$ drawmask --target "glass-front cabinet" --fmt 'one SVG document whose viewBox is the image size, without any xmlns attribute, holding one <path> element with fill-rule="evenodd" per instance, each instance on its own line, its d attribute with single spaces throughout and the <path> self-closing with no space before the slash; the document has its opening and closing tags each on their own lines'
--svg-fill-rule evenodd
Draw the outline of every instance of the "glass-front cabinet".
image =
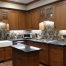
<svg viewBox="0 0 66 66">
<path fill-rule="evenodd" d="M 53 20 L 54 14 L 54 6 L 52 5 L 47 5 L 49 6 L 42 7 L 40 10 L 40 21 L 49 20 L 53 21 L 54 19 Z"/>
</svg>

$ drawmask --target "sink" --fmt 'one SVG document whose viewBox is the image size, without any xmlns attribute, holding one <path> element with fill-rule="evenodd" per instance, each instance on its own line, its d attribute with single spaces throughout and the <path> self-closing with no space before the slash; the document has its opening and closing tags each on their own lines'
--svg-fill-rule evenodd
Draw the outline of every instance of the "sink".
<svg viewBox="0 0 66 66">
<path fill-rule="evenodd" d="M 0 47 L 5 47 L 13 45 L 12 41 L 7 40 L 3 40 L 1 41 L 0 42 Z"/>
</svg>

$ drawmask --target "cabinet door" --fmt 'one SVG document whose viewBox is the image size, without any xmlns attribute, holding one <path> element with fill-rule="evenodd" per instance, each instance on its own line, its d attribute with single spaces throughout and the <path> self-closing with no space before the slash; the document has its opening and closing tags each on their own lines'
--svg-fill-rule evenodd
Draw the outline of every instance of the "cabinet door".
<svg viewBox="0 0 66 66">
<path fill-rule="evenodd" d="M 9 10 L 5 9 L 1 9 L 2 11 L 2 22 L 10 24 L 9 23 Z"/>
<path fill-rule="evenodd" d="M 1 61 L 5 59 L 5 55 L 4 57 L 5 53 L 5 49 L 4 48 L 0 48 L 0 61 Z"/>
<path fill-rule="evenodd" d="M 34 24 L 33 28 L 38 29 L 39 29 L 39 21 L 40 23 L 39 19 L 40 21 L 39 16 L 40 18 L 39 10 L 37 8 L 34 12 Z"/>
<path fill-rule="evenodd" d="M 46 20 L 54 21 L 54 5 L 50 5 L 45 7 L 46 11 Z"/>
<path fill-rule="evenodd" d="M 5 47 L 5 60 L 13 58 L 12 57 L 12 48 L 10 47 Z"/>
<path fill-rule="evenodd" d="M 9 13 L 9 25 L 11 30 L 15 30 L 19 28 L 18 25 L 18 11 L 11 10 Z"/>
<path fill-rule="evenodd" d="M 2 21 L 2 10 L 0 8 L 0 21 Z"/>
<path fill-rule="evenodd" d="M 39 55 L 40 59 L 40 63 L 41 62 L 48 65 L 48 45 L 42 44 L 41 43 L 40 48 L 44 49 L 41 51 L 40 51 Z"/>
<path fill-rule="evenodd" d="M 55 29 L 58 29 L 63 30 L 61 29 L 66 29 L 66 4 L 63 4 L 59 3 L 61 4 L 56 4 L 55 7 L 55 19 L 54 17 L 55 25 Z"/>
<path fill-rule="evenodd" d="M 21 30 L 25 30 L 27 28 L 25 28 L 26 16 L 26 12 L 19 11 L 19 17 L 18 15 L 19 21 L 19 29 Z"/>
<path fill-rule="evenodd" d="M 26 13 L 26 23 L 25 26 L 26 24 L 26 29 L 31 29 L 32 25 L 31 20 L 31 11 L 30 11 Z"/>
<path fill-rule="evenodd" d="M 40 10 L 40 22 L 44 21 L 46 18 L 46 12 L 45 7 L 42 7 Z"/>
<path fill-rule="evenodd" d="M 50 45 L 49 48 L 49 64 L 52 66 L 63 66 L 63 47 L 59 46 Z"/>
</svg>

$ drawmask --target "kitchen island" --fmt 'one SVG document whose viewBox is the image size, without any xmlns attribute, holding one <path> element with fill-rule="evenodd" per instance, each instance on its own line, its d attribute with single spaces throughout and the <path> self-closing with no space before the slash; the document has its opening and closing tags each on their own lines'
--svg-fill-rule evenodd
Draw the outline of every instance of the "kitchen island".
<svg viewBox="0 0 66 66">
<path fill-rule="evenodd" d="M 12 58 L 13 62 L 13 66 L 39 66 L 39 51 L 43 49 L 39 48 L 36 47 L 30 46 L 24 44 L 19 44 L 11 46 L 12 48 L 12 53 L 13 51 L 12 55 L 13 57 Z"/>
</svg>

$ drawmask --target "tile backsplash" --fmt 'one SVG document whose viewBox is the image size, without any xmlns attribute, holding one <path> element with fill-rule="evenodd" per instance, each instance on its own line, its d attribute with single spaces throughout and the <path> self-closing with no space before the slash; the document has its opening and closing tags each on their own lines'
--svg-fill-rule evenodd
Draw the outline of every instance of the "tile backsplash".
<svg viewBox="0 0 66 66">
<path fill-rule="evenodd" d="M 0 25 L 0 40 L 13 39 L 22 38 L 23 34 L 26 33 L 32 33 L 33 37 L 34 38 L 35 38 L 35 34 L 36 34 L 40 35 L 43 39 L 56 40 L 62 41 L 66 41 L 65 37 L 64 39 L 63 36 L 63 34 L 66 34 L 66 30 L 54 30 L 54 23 L 47 23 L 49 22 L 45 23 L 45 29 L 43 30 L 30 30 L 32 31 L 28 30 L 30 31 L 26 30 L 12 30 L 8 31 L 6 28 L 6 24 L 5 23 L 1 24 Z"/>
</svg>

